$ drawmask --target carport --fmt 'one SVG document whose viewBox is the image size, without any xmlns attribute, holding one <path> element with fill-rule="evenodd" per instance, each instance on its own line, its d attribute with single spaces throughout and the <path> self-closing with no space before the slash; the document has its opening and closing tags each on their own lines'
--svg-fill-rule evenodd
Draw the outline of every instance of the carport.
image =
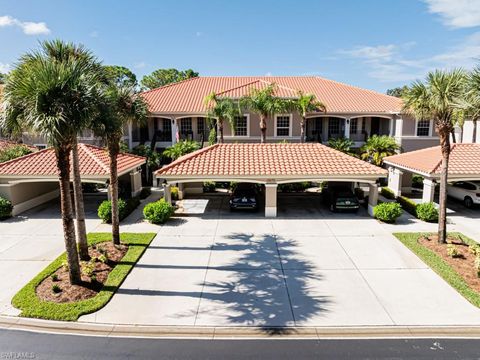
<svg viewBox="0 0 480 360">
<path fill-rule="evenodd" d="M 433 202 L 435 194 L 435 186 L 440 177 L 442 158 L 440 146 L 428 148 L 391 156 L 384 159 L 384 163 L 389 166 L 388 186 L 396 196 L 400 196 L 402 192 L 402 176 L 405 172 L 419 175 L 424 177 L 423 184 L 423 189 L 422 202 Z M 457 181 L 480 180 L 480 144 L 470 143 L 458 143 L 451 146 L 451 152 L 449 160 L 448 177 L 449 182 Z"/>
<path fill-rule="evenodd" d="M 0 164 L 0 196 L 4 197 L 11 201 L 14 207 L 12 215 L 17 215 L 35 206 L 42 204 L 59 196 L 58 173 L 56 163 L 55 150 L 51 147 Z M 82 182 L 106 184 L 110 177 L 108 152 L 103 148 L 85 144 L 78 144 L 80 171 Z M 118 173 L 119 181 L 130 184 L 132 196 L 137 195 L 142 189 L 140 167 L 146 162 L 146 158 L 131 154 L 123 153 L 118 156 Z"/>
<path fill-rule="evenodd" d="M 373 215 L 373 207 L 377 204 L 378 196 L 378 179 L 387 177 L 387 171 L 356 158 L 318 143 L 294 144 L 285 143 L 269 144 L 241 144 L 216 144 L 186 155 L 155 172 L 156 178 L 163 182 L 165 191 L 165 199 L 171 203 L 170 185 L 176 183 L 188 188 L 189 184 L 195 184 L 191 188 L 195 192 L 199 192 L 201 188 L 200 184 L 206 181 L 225 182 L 247 182 L 265 185 L 265 217 L 277 217 L 277 188 L 279 184 L 309 181 L 350 182 L 360 182 L 369 184 L 368 207 L 369 214 Z"/>
</svg>

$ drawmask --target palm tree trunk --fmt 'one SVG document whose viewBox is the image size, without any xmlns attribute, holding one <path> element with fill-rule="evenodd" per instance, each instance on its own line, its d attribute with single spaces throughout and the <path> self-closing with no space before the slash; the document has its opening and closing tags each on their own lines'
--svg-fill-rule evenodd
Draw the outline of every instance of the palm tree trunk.
<svg viewBox="0 0 480 360">
<path fill-rule="evenodd" d="M 218 128 L 220 137 L 219 142 L 219 143 L 223 144 L 224 142 L 224 123 L 223 119 L 218 119 Z"/>
<path fill-rule="evenodd" d="M 71 284 L 81 284 L 80 266 L 77 249 L 77 245 L 75 239 L 75 230 L 70 192 L 70 158 L 71 146 L 61 146 L 56 149 L 57 163 L 57 167 L 59 171 L 59 178 L 60 194 L 62 219 L 65 244 L 69 269 L 69 276 Z"/>
<path fill-rule="evenodd" d="M 78 151 L 77 140 L 75 139 L 72 149 L 72 158 L 73 178 L 74 200 L 75 205 L 76 227 L 76 233 L 77 241 L 79 248 L 79 255 L 81 260 L 87 261 L 91 258 L 88 253 L 88 248 L 86 232 L 85 215 L 83 196 L 81 182 L 79 159 Z"/>
<path fill-rule="evenodd" d="M 475 119 L 477 118 L 473 119 L 473 127 L 472 138 L 472 142 L 475 143 L 477 139 L 477 119 Z"/>
<path fill-rule="evenodd" d="M 441 148 L 442 155 L 442 159 L 440 181 L 439 213 L 438 234 L 438 239 L 439 243 L 446 243 L 447 239 L 447 217 L 446 213 L 447 205 L 447 192 L 448 170 L 448 166 L 450 153 L 451 149 L 450 142 L 450 131 L 447 130 L 439 131 Z"/>
<path fill-rule="evenodd" d="M 119 152 L 119 141 L 108 141 L 108 147 L 110 162 L 110 191 L 112 211 L 112 239 L 113 243 L 118 245 L 120 244 L 119 221 L 118 194 L 118 185 L 117 162 L 117 156 Z"/>
<path fill-rule="evenodd" d="M 266 143 L 266 133 L 267 127 L 266 122 L 266 118 L 264 115 L 260 115 L 260 121 L 261 139 L 261 143 Z"/>
<path fill-rule="evenodd" d="M 300 133 L 301 140 L 300 138 L 301 143 L 304 143 L 305 141 L 305 126 L 306 120 L 304 115 L 302 115 L 300 124 L 301 130 L 301 135 Z"/>
<path fill-rule="evenodd" d="M 458 142 L 456 140 L 455 128 L 453 128 L 451 132 L 452 138 L 452 142 L 454 143 Z"/>
</svg>

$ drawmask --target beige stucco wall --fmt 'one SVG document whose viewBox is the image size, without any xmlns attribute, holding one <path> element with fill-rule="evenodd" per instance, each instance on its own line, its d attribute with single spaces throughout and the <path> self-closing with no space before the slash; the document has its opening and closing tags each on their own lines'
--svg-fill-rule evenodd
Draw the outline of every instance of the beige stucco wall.
<svg viewBox="0 0 480 360">
<path fill-rule="evenodd" d="M 24 202 L 53 191 L 59 188 L 58 182 L 37 182 L 33 183 L 6 184 L 0 184 L 0 196 L 5 197 L 11 201 L 13 205 L 16 205 Z"/>
</svg>

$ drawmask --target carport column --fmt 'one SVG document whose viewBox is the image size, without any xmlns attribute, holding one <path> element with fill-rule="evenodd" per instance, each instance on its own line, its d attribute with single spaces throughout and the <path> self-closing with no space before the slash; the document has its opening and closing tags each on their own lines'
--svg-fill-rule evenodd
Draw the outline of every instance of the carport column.
<svg viewBox="0 0 480 360">
<path fill-rule="evenodd" d="M 369 184 L 369 188 L 368 205 L 368 214 L 371 216 L 373 216 L 373 208 L 377 205 L 378 201 L 378 184 Z"/>
<path fill-rule="evenodd" d="M 139 195 L 142 189 L 142 185 L 141 172 L 136 169 L 130 173 L 131 189 L 131 193 L 132 197 Z"/>
<path fill-rule="evenodd" d="M 170 204 L 172 203 L 171 189 L 171 185 L 169 184 L 163 184 L 164 195 L 163 197 L 165 201 L 166 202 Z"/>
<path fill-rule="evenodd" d="M 402 180 L 402 178 L 403 172 L 398 169 L 393 167 L 389 167 L 388 187 L 391 189 L 396 197 L 401 196 Z"/>
<path fill-rule="evenodd" d="M 425 178 L 423 181 L 423 189 L 422 202 L 425 203 L 432 202 L 434 201 L 435 189 L 435 181 L 431 179 Z"/>
<path fill-rule="evenodd" d="M 173 118 L 172 116 L 171 136 L 171 140 L 172 144 L 175 144 L 177 142 L 177 138 L 178 126 L 176 118 Z"/>
<path fill-rule="evenodd" d="M 396 118 L 395 123 L 395 138 L 398 145 L 402 145 L 403 127 L 403 120 L 401 116 L 399 114 Z"/>
<path fill-rule="evenodd" d="M 350 118 L 346 118 L 345 121 L 344 137 L 347 139 L 351 138 L 350 137 Z"/>
<path fill-rule="evenodd" d="M 266 184 L 265 185 L 265 217 L 276 217 L 277 215 L 277 184 L 275 183 L 268 183 Z"/>
</svg>

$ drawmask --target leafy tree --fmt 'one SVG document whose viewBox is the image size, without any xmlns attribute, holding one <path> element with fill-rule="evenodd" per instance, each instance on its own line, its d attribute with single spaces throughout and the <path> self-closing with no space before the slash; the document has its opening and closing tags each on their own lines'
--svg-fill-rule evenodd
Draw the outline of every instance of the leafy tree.
<svg viewBox="0 0 480 360">
<path fill-rule="evenodd" d="M 16 144 L 9 147 L 8 147 L 2 151 L 0 151 L 0 163 L 8 161 L 28 154 L 32 153 L 32 150 L 26 146 L 22 144 Z"/>
<path fill-rule="evenodd" d="M 390 89 L 389 88 L 386 92 L 387 95 L 397 97 L 402 97 L 402 95 L 408 88 L 408 86 L 404 85 L 406 86 L 401 87 L 397 87 Z"/>
<path fill-rule="evenodd" d="M 199 73 L 194 71 L 191 69 L 181 71 L 173 68 L 171 69 L 160 69 L 156 70 L 149 75 L 145 75 L 141 80 L 141 84 L 144 89 L 152 89 L 160 87 L 169 84 L 178 82 L 199 76 Z"/>
<path fill-rule="evenodd" d="M 473 125 L 472 142 L 476 142 L 477 136 L 477 123 L 480 116 L 480 64 L 469 74 L 468 80 L 467 87 L 467 115 L 472 119 Z"/>
<path fill-rule="evenodd" d="M 361 158 L 366 161 L 378 166 L 383 166 L 383 159 L 388 156 L 394 155 L 400 148 L 395 139 L 386 135 L 378 136 L 380 135 L 373 135 L 367 139 L 366 143 L 361 148 Z"/>
<path fill-rule="evenodd" d="M 286 111 L 291 107 L 291 103 L 287 100 L 275 96 L 276 88 L 276 84 L 272 84 L 263 89 L 252 88 L 249 95 L 245 96 L 240 100 L 241 106 L 246 108 L 249 110 L 258 114 L 260 118 L 259 124 L 261 132 L 261 143 L 265 143 L 266 141 L 267 119 L 277 113 L 281 113 Z"/>
<path fill-rule="evenodd" d="M 113 83 L 109 83 L 103 90 L 103 94 L 98 116 L 94 121 L 92 125 L 95 134 L 103 138 L 106 142 L 109 156 L 110 169 L 110 189 L 112 212 L 112 239 L 114 244 L 120 244 L 119 222 L 120 222 L 119 212 L 118 185 L 117 158 L 120 152 L 121 143 L 124 133 L 124 129 L 127 124 L 134 122 L 139 124 L 146 122 L 148 114 L 148 106 L 142 97 L 137 94 L 134 87 Z"/>
<path fill-rule="evenodd" d="M 352 155 L 351 149 L 355 143 L 350 139 L 345 138 L 341 137 L 343 138 L 332 138 L 328 140 L 328 146 L 334 149 L 342 152 L 348 154 Z"/>
<path fill-rule="evenodd" d="M 131 70 L 127 68 L 122 66 L 112 65 L 108 65 L 104 67 L 105 74 L 108 80 L 120 86 L 129 86 L 133 87 L 138 85 L 136 76 Z"/>
<path fill-rule="evenodd" d="M 99 96 L 97 89 L 98 79 L 96 70 L 98 68 L 89 53 L 83 47 L 65 43 L 58 41 L 42 42 L 39 50 L 23 55 L 7 79 L 4 96 L 5 108 L 2 120 L 2 126 L 10 131 L 17 131 L 23 129 L 28 129 L 47 137 L 49 143 L 54 147 L 59 177 L 62 218 L 70 281 L 73 285 L 81 283 L 79 258 L 75 238 L 75 230 L 70 192 L 70 156 L 77 133 L 76 123 L 85 116 L 91 116 L 90 110 L 95 109 Z M 64 55 L 74 48 L 76 53 L 86 56 L 70 56 Z M 57 60 L 52 55 L 55 51 Z"/>
<path fill-rule="evenodd" d="M 173 160 L 175 160 L 187 154 L 197 150 L 200 148 L 200 144 L 198 142 L 190 140 L 183 140 L 185 141 L 180 141 L 171 146 L 164 150 L 163 155 Z"/>
<path fill-rule="evenodd" d="M 429 73 L 424 82 L 417 81 L 413 83 L 403 95 L 405 111 L 413 115 L 418 119 L 433 119 L 436 130 L 440 138 L 440 142 L 442 157 L 440 181 L 440 199 L 438 235 L 440 243 L 446 243 L 447 235 L 447 225 L 446 209 L 447 191 L 448 165 L 451 150 L 450 139 L 450 134 L 452 133 L 455 121 L 462 115 L 462 110 L 465 106 L 465 88 L 467 76 L 463 70 L 457 69 L 448 71 L 438 70 Z"/>
<path fill-rule="evenodd" d="M 205 98 L 205 103 L 207 107 L 207 119 L 211 120 L 216 118 L 217 127 L 220 137 L 220 143 L 224 143 L 224 123 L 226 120 L 233 129 L 236 123 L 236 118 L 241 116 L 240 109 L 238 103 L 229 98 L 221 98 L 217 96 L 214 91 Z"/>
<path fill-rule="evenodd" d="M 301 124 L 300 122 L 301 130 L 301 143 L 305 142 L 305 129 L 306 119 L 307 113 L 322 111 L 322 112 L 326 112 L 326 106 L 321 102 L 316 99 L 315 95 L 311 94 L 305 94 L 299 90 L 298 98 L 292 101 L 291 107 L 298 111 L 301 117 Z"/>
</svg>

